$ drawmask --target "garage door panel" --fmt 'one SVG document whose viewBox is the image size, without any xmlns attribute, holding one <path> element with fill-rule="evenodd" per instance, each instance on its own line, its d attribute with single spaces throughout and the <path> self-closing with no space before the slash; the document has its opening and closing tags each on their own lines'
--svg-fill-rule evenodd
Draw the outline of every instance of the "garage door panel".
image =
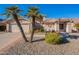
<svg viewBox="0 0 79 59">
<path fill-rule="evenodd" d="M 20 32 L 20 31 L 17 25 L 12 25 L 12 32 Z M 29 32 L 29 25 L 21 25 L 24 31 L 25 32 Z"/>
</svg>

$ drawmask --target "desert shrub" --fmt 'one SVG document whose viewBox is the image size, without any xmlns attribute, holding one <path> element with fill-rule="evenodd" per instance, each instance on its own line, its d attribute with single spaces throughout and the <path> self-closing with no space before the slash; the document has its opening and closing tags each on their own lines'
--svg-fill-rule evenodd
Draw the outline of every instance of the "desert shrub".
<svg viewBox="0 0 79 59">
<path fill-rule="evenodd" d="M 62 38 L 59 33 L 54 32 L 52 33 L 53 32 L 48 32 L 45 36 L 45 41 L 50 44 L 61 44 L 63 39 Z"/>
<path fill-rule="evenodd" d="M 79 32 L 79 24 L 75 24 L 74 26 Z"/>
<path fill-rule="evenodd" d="M 75 24 L 74 27 L 79 28 L 79 24 Z"/>
</svg>

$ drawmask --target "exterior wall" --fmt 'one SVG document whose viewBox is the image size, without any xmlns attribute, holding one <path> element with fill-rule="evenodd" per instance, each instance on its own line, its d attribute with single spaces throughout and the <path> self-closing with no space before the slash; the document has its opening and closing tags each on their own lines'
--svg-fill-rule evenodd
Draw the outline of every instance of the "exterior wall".
<svg viewBox="0 0 79 59">
<path fill-rule="evenodd" d="M 54 27 L 56 32 L 57 30 L 59 33 L 59 24 L 57 23 L 55 23 Z"/>
<path fill-rule="evenodd" d="M 8 33 L 9 29 L 9 24 L 6 24 L 6 30 Z"/>
<path fill-rule="evenodd" d="M 43 23 L 44 30 L 47 31 L 49 30 L 48 25 L 44 24 Z"/>
<path fill-rule="evenodd" d="M 43 23 L 44 30 L 47 31 L 53 31 L 54 29 L 54 24 L 48 24 L 50 25 L 44 24 Z"/>
<path fill-rule="evenodd" d="M 56 23 L 49 25 L 43 24 L 44 30 L 46 31 L 50 31 L 54 30 L 59 32 L 60 31 L 59 28 L 59 24 L 57 23 Z M 20 32 L 20 31 L 17 25 L 16 24 L 12 24 L 12 26 L 11 24 L 7 24 L 7 28 L 6 26 L 7 29 L 5 29 L 9 32 L 11 31 L 14 32 Z M 74 23 L 67 23 L 66 26 L 66 32 L 70 33 L 71 32 L 73 31 L 71 30 L 76 30 L 76 28 L 74 28 Z M 29 33 L 30 31 L 30 25 L 28 24 L 22 24 L 22 25 L 24 32 Z M 11 30 L 10 27 L 10 25 L 11 26 Z"/>
<path fill-rule="evenodd" d="M 11 24 L 8 23 L 6 26 L 6 31 L 8 32 L 12 32 Z"/>
<path fill-rule="evenodd" d="M 53 23 L 51 24 L 42 24 L 42 26 L 43 26 L 45 31 L 50 31 L 54 30 L 59 32 L 60 31 L 59 27 L 59 23 Z M 20 31 L 17 25 L 15 24 L 7 24 L 6 27 L 8 29 L 5 29 L 9 32 L 11 31 L 14 32 L 20 32 Z M 65 31 L 69 33 L 72 32 L 72 30 L 78 31 L 77 30 L 74 26 L 74 23 L 68 22 L 69 23 L 65 24 L 65 26 L 64 30 L 67 30 Z M 22 24 L 22 25 L 24 32 L 29 33 L 31 29 L 30 26 L 30 24 Z"/>
<path fill-rule="evenodd" d="M 55 30 L 54 26 L 55 28 L 55 24 L 52 24 L 51 28 L 50 26 L 50 31 L 51 31 Z"/>
<path fill-rule="evenodd" d="M 44 30 L 47 31 L 54 31 L 52 30 L 60 32 L 59 31 L 59 23 L 55 23 L 53 24 L 48 24 L 50 25 L 43 24 Z"/>
<path fill-rule="evenodd" d="M 67 23 L 66 28 L 66 32 L 70 33 L 70 31 L 71 33 L 73 28 L 72 23 Z"/>
<path fill-rule="evenodd" d="M 72 23 L 72 30 L 77 32 L 76 26 L 75 28 L 74 25 L 76 24 Z"/>
</svg>

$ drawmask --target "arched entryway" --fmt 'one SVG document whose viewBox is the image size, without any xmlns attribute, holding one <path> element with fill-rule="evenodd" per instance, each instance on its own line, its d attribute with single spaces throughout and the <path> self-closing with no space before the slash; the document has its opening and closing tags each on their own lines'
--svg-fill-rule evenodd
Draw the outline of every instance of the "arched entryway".
<svg viewBox="0 0 79 59">
<path fill-rule="evenodd" d="M 62 32 L 66 32 L 67 23 L 66 20 L 60 20 L 59 23 L 59 31 Z"/>
<path fill-rule="evenodd" d="M 60 23 L 59 26 L 59 30 L 62 32 L 66 32 L 66 23 Z"/>
</svg>

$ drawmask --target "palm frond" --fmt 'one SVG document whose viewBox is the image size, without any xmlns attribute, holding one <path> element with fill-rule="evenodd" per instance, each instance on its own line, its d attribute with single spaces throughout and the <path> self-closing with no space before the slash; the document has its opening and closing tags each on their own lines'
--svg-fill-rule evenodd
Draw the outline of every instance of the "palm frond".
<svg viewBox="0 0 79 59">
<path fill-rule="evenodd" d="M 34 19 L 41 22 L 42 21 L 43 21 L 44 14 L 43 16 L 39 11 L 37 7 L 29 7 L 28 12 L 25 16 L 33 18 L 31 17 L 34 16 L 36 18 Z"/>
<path fill-rule="evenodd" d="M 20 13 L 24 11 L 19 9 L 15 11 L 17 12 L 15 13 Z"/>
<path fill-rule="evenodd" d="M 9 7 L 5 9 L 5 13 L 1 14 L 0 15 L 2 16 L 6 16 L 6 18 L 9 18 L 11 16 L 12 18 L 12 14 L 15 13 L 19 16 L 19 14 L 24 10 L 21 10 L 17 7 L 19 6 L 13 6 Z"/>
</svg>

